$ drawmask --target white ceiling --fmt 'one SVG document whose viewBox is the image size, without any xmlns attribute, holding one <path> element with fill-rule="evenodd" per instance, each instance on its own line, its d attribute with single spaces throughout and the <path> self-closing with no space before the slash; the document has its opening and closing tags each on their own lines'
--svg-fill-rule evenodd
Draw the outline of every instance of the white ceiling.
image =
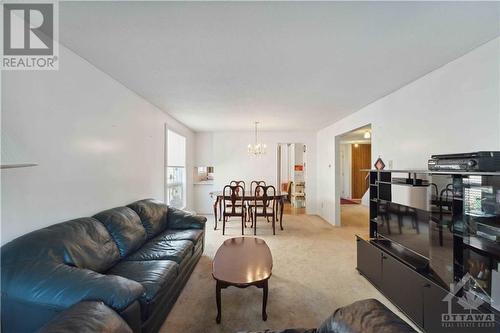
<svg viewBox="0 0 500 333">
<path fill-rule="evenodd" d="M 500 35 L 500 2 L 198 2 L 60 2 L 60 38 L 62 43 L 134 91 L 196 131 L 251 129 L 255 120 L 261 121 L 263 130 L 319 129 L 330 124 Z"/>
</svg>

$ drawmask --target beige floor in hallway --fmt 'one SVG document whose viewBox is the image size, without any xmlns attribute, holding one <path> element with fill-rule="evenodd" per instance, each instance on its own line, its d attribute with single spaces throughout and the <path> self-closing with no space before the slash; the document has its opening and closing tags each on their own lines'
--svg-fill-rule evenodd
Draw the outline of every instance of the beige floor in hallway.
<svg viewBox="0 0 500 333">
<path fill-rule="evenodd" d="M 344 226 L 364 228 L 368 228 L 369 214 L 369 207 L 358 204 L 345 204 L 341 206 L 341 225 Z"/>
<path fill-rule="evenodd" d="M 272 251 L 274 264 L 272 277 L 269 282 L 268 321 L 264 322 L 261 318 L 262 291 L 254 287 L 243 289 L 231 287 L 222 291 L 222 324 L 216 325 L 215 282 L 211 275 L 211 261 L 217 249 L 225 239 L 240 236 L 240 225 L 237 220 L 230 221 L 226 229 L 226 236 L 222 236 L 221 230 L 213 231 L 213 216 L 208 216 L 206 246 L 204 254 L 179 298 L 160 331 L 164 333 L 191 332 L 234 332 L 261 329 L 275 329 L 291 327 L 316 327 L 337 308 L 357 300 L 368 298 L 377 298 L 401 315 L 373 286 L 356 271 L 356 251 L 354 234 L 365 232 L 365 228 L 357 227 L 334 227 L 317 216 L 303 215 L 284 215 L 284 231 L 278 231 L 276 236 L 272 236 L 271 225 L 259 220 L 257 235 L 266 241 Z M 247 229 L 247 236 L 252 233 Z"/>
</svg>

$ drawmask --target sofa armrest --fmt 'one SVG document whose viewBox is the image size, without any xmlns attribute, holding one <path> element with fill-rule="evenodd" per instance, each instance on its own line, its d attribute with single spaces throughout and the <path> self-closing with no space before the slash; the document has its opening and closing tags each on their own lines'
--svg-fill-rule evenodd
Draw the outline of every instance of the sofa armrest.
<svg viewBox="0 0 500 333">
<path fill-rule="evenodd" d="M 206 217 L 198 215 L 193 214 L 176 208 L 168 207 L 167 216 L 167 229 L 204 229 L 206 221 L 207 221 Z"/>
<path fill-rule="evenodd" d="M 116 310 L 122 310 L 141 296 L 144 292 L 144 288 L 140 283 L 122 277 L 111 275 L 104 275 L 90 270 L 78 268 L 59 263 L 41 262 L 26 262 L 17 264 L 15 268 L 2 269 L 2 292 L 5 297 L 43 306 L 49 306 L 53 308 L 65 309 L 81 301 L 90 300 L 99 300 Z"/>
<path fill-rule="evenodd" d="M 83 333 L 132 333 L 132 331 L 125 321 L 114 311 L 101 302 L 87 301 L 80 302 L 65 310 L 58 315 L 36 333 L 72 333 L 76 332 Z"/>
</svg>

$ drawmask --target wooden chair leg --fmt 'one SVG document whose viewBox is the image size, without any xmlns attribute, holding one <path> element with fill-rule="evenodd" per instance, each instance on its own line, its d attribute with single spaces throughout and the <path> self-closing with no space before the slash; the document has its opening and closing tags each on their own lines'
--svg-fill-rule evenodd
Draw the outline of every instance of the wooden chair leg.
<svg viewBox="0 0 500 333">
<path fill-rule="evenodd" d="M 250 228 L 252 228 L 253 227 L 252 220 L 253 215 L 251 207 L 248 207 L 248 213 L 247 218 L 248 216 L 248 221 L 251 223 Z M 246 226 L 246 221 L 245 223 L 245 228 Z"/>
<path fill-rule="evenodd" d="M 245 223 L 244 221 L 245 229 L 247 226 L 247 221 L 250 221 L 251 217 L 250 219 L 250 208 L 246 207 L 244 208 L 245 210 L 245 221 L 244 219 Z"/>
<path fill-rule="evenodd" d="M 223 226 L 222 235 L 225 235 L 225 231 L 226 217 L 224 213 L 223 220 Z"/>
<path fill-rule="evenodd" d="M 273 213 L 272 221 L 273 235 L 275 235 L 275 218 Z"/>
<path fill-rule="evenodd" d="M 254 232 L 254 236 L 256 235 L 257 219 L 257 210 L 256 210 L 253 217 L 253 222 Z"/>
<path fill-rule="evenodd" d="M 241 228 L 242 236 L 244 235 L 244 227 L 246 223 L 246 214 L 242 214 L 241 224 Z"/>
</svg>

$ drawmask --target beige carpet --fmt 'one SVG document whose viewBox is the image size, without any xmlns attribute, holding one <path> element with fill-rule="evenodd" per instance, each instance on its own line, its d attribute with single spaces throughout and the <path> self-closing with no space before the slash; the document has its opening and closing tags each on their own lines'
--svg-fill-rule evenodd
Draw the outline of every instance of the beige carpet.
<svg viewBox="0 0 500 333">
<path fill-rule="evenodd" d="M 208 216 L 206 246 L 204 254 L 179 298 L 160 331 L 164 333 L 191 332 L 236 332 L 244 330 L 268 329 L 277 329 L 291 327 L 316 327 L 337 308 L 357 300 L 368 298 L 377 298 L 394 311 L 401 315 L 374 287 L 355 270 L 356 262 L 356 251 L 354 234 L 366 232 L 366 228 L 350 227 L 335 228 L 317 216 L 301 215 L 284 215 L 284 231 L 278 231 L 276 236 L 272 235 L 271 225 L 259 220 L 257 236 L 265 240 L 270 247 L 273 257 L 273 274 L 269 281 L 268 320 L 264 322 L 261 318 L 262 290 L 252 287 L 241 289 L 231 287 L 222 291 L 222 324 L 216 325 L 215 282 L 211 275 L 211 261 L 217 249 L 225 239 L 240 236 L 240 224 L 235 220 L 229 222 L 226 228 L 226 236 L 222 236 L 221 230 L 213 231 L 213 216 Z M 247 228 L 246 233 L 251 237 L 251 232 Z"/>
</svg>

